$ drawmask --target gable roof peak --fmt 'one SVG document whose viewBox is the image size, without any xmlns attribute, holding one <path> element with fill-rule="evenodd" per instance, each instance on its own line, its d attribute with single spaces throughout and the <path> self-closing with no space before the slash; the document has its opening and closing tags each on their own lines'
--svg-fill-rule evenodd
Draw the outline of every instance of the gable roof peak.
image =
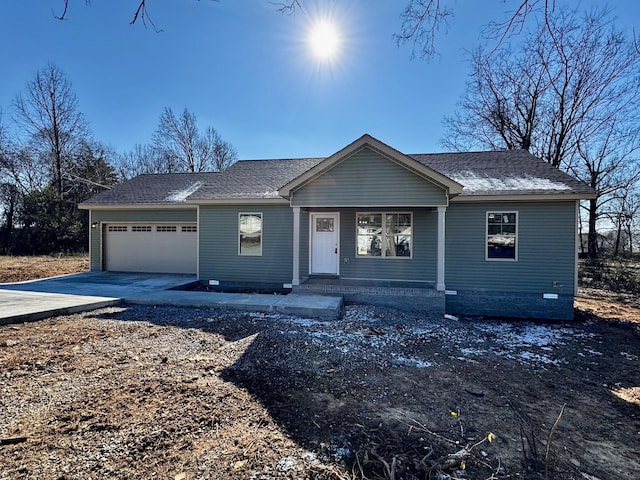
<svg viewBox="0 0 640 480">
<path fill-rule="evenodd" d="M 387 159 L 447 190 L 450 196 L 461 194 L 463 187 L 460 183 L 386 144 L 367 133 L 320 162 L 312 168 L 293 179 L 279 189 L 278 194 L 285 198 L 289 198 L 290 193 L 320 176 L 338 164 L 364 149 L 368 148 Z"/>
</svg>

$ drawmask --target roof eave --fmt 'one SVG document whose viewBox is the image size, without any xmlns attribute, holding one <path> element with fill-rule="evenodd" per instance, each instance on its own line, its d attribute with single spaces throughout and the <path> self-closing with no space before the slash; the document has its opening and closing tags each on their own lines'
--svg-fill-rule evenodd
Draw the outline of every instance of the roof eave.
<svg viewBox="0 0 640 480">
<path fill-rule="evenodd" d="M 595 193 L 569 193 L 565 194 L 553 193 L 539 193 L 533 194 L 516 193 L 512 194 L 484 194 L 472 195 L 474 194 L 460 195 L 450 200 L 454 203 L 487 202 L 485 201 L 504 202 L 508 201 L 517 202 L 563 201 L 575 201 L 593 199 L 597 198 Z"/>
<path fill-rule="evenodd" d="M 183 203 L 175 204 L 177 203 L 136 203 L 104 204 L 80 203 L 78 205 L 78 209 L 85 210 L 123 210 L 146 209 L 192 209 L 196 206 L 194 205 Z"/>
</svg>

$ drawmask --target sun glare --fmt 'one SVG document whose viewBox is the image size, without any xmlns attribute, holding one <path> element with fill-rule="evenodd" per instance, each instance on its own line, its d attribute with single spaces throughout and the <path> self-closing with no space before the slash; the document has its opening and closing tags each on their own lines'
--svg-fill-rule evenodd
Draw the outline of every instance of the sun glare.
<svg viewBox="0 0 640 480">
<path fill-rule="evenodd" d="M 321 61 L 330 61 L 335 59 L 339 52 L 340 46 L 340 35 L 335 25 L 326 21 L 322 21 L 312 26 L 309 34 L 308 41 L 314 56 Z"/>
</svg>

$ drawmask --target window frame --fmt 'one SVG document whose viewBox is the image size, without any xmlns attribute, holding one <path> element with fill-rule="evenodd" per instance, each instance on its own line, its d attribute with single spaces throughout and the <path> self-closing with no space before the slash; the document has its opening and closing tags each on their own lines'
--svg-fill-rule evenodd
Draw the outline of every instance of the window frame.
<svg viewBox="0 0 640 480">
<path fill-rule="evenodd" d="M 484 241 L 485 261 L 494 262 L 518 262 L 519 244 L 519 211 L 515 210 L 487 210 L 485 213 L 485 232 Z M 513 258 L 507 257 L 489 257 L 489 214 L 497 214 L 501 215 L 510 214 L 515 214 L 515 238 L 514 254 Z"/>
<path fill-rule="evenodd" d="M 238 256 L 249 257 L 259 257 L 263 255 L 264 226 L 264 217 L 263 212 L 238 212 L 237 235 L 238 243 L 237 248 L 237 252 Z M 241 216 L 259 216 L 260 220 L 260 248 L 259 253 L 242 253 L 241 247 L 242 239 L 243 234 L 240 229 L 241 227 Z"/>
<path fill-rule="evenodd" d="M 414 229 L 414 211 L 357 211 L 355 221 L 355 257 L 358 258 L 381 259 L 389 259 L 408 260 L 413 259 Z M 390 256 L 386 256 L 387 246 L 386 221 L 387 215 L 410 215 L 411 234 L 402 236 L 408 236 L 410 241 L 410 256 L 400 256 L 394 255 Z M 366 236 L 358 233 L 358 218 L 362 215 L 381 215 L 381 230 L 380 234 L 382 243 L 381 248 L 381 255 L 377 256 L 369 255 L 362 255 L 358 253 L 358 240 L 360 236 Z"/>
</svg>

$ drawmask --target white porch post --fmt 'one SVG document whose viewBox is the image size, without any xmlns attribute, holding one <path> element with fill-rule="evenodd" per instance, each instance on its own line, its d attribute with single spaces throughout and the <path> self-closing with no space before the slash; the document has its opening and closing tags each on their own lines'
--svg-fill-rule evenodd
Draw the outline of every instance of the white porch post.
<svg viewBox="0 0 640 480">
<path fill-rule="evenodd" d="M 437 209 L 437 275 L 436 287 L 437 291 L 445 291 L 445 218 L 446 206 L 439 206 Z"/>
<path fill-rule="evenodd" d="M 296 286 L 300 284 L 300 207 L 293 207 L 293 268 L 292 285 Z"/>
</svg>

